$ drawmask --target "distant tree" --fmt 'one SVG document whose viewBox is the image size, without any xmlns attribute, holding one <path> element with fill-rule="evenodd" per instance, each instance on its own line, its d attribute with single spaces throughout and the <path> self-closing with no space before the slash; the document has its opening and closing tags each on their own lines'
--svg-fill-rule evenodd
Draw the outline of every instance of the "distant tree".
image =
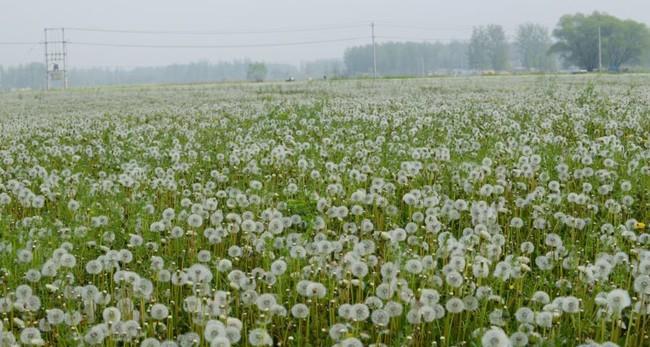
<svg viewBox="0 0 650 347">
<path fill-rule="evenodd" d="M 445 45 L 445 49 L 442 51 L 440 64 L 442 68 L 447 69 L 466 69 L 469 67 L 468 56 L 468 44 L 465 42 L 453 41 Z"/>
<path fill-rule="evenodd" d="M 470 40 L 468 48 L 468 58 L 470 67 L 474 69 L 486 69 L 490 68 L 489 64 L 488 51 L 487 36 L 485 31 L 483 27 L 474 27 Z"/>
<path fill-rule="evenodd" d="M 265 80 L 267 73 L 267 69 L 265 64 L 263 63 L 250 63 L 248 66 L 247 75 L 247 79 L 253 81 L 260 82 Z"/>
<path fill-rule="evenodd" d="M 343 61 L 339 59 L 318 59 L 318 60 L 303 62 L 302 61 L 300 70 L 306 77 L 313 78 L 321 78 L 324 76 L 340 76 L 344 68 L 343 65 Z"/>
<path fill-rule="evenodd" d="M 45 75 L 45 68 L 44 64 L 38 63 L 30 63 L 24 65 L 12 66 L 4 68 L 0 71 L 0 89 L 25 88 L 40 89 L 44 87 Z"/>
<path fill-rule="evenodd" d="M 637 61 L 649 47 L 648 30 L 645 24 L 629 20 L 622 20 L 613 16 L 597 12 L 587 16 L 580 13 L 573 15 L 566 15 L 561 18 L 553 34 L 557 41 L 551 48 L 551 52 L 558 52 L 570 63 L 590 71 L 598 68 L 598 33 L 599 27 L 601 34 L 602 60 L 603 66 L 615 70 L 620 69 L 621 65 Z"/>
<path fill-rule="evenodd" d="M 101 68 L 97 67 L 83 68 L 73 68 L 68 71 L 70 85 L 74 87 L 103 85 L 120 84 L 180 83 L 196 83 L 232 80 L 240 81 L 248 78 L 248 68 L 251 62 L 246 60 L 212 63 L 205 61 L 201 61 L 185 64 L 176 64 L 164 66 L 146 66 L 129 69 L 125 68 Z M 32 63 L 23 65 L 0 67 L 0 90 L 8 90 L 16 88 L 22 88 L 43 89 L 45 84 L 45 66 L 41 63 Z M 263 64 L 268 72 L 262 77 L 266 80 L 283 80 L 290 76 L 302 77 L 300 72 L 295 66 L 288 64 Z"/>
<path fill-rule="evenodd" d="M 348 75 L 366 74 L 371 72 L 371 68 L 372 64 L 371 60 L 372 58 L 372 49 L 370 45 L 366 45 L 362 46 L 356 46 L 347 48 L 344 52 L 344 64 Z"/>
<path fill-rule="evenodd" d="M 485 69 L 504 70 L 508 68 L 508 45 L 503 28 L 499 25 L 490 25 L 484 26 L 474 27 L 468 49 L 468 56 L 470 67 L 477 69 Z"/>
<path fill-rule="evenodd" d="M 529 70 L 535 69 L 544 71 L 552 69 L 554 61 L 553 57 L 549 50 L 552 44 L 548 29 L 541 25 L 530 23 L 526 23 L 518 27 L 515 41 L 515 45 L 518 52 L 521 66 Z"/>
<path fill-rule="evenodd" d="M 464 69 L 468 67 L 467 43 L 456 41 L 448 43 L 410 42 L 388 42 L 377 44 L 376 48 L 377 54 L 377 70 L 380 75 L 421 75 L 441 71 Z M 372 71 L 372 45 L 367 45 L 350 47 L 345 50 L 343 61 L 347 75 L 370 75 Z"/>
</svg>

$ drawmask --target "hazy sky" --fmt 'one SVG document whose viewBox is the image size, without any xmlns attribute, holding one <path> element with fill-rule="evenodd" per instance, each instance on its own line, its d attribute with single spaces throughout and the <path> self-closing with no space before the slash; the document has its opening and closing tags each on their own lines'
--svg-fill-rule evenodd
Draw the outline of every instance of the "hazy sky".
<svg viewBox="0 0 650 347">
<path fill-rule="evenodd" d="M 472 25 L 496 23 L 503 25 L 508 35 L 512 36 L 517 25 L 523 22 L 536 22 L 552 28 L 560 16 L 567 13 L 600 11 L 650 24 L 650 0 L 448 0 L 442 1 L 390 0 L 256 0 L 207 1 L 193 0 L 0 0 L 0 42 L 28 41 L 35 42 L 43 41 L 43 27 L 100 28 L 149 31 L 214 32 L 256 32 L 252 34 L 192 35 L 181 33 L 167 35 L 66 31 L 66 40 L 71 42 L 68 49 L 70 66 L 123 66 L 160 65 L 206 60 L 215 62 L 247 57 L 267 61 L 292 63 L 319 58 L 340 57 L 346 46 L 370 42 L 370 21 L 376 21 L 376 36 L 410 40 L 435 39 L 465 39 L 469 37 Z M 161 45 L 246 45 L 288 43 L 340 39 L 355 39 L 350 41 L 283 47 L 191 48 L 115 48 L 75 45 L 74 42 Z M 0 46 L 0 65 L 10 65 L 32 61 L 43 61 L 43 45 Z M 378 41 L 389 40 L 381 37 Z"/>
</svg>

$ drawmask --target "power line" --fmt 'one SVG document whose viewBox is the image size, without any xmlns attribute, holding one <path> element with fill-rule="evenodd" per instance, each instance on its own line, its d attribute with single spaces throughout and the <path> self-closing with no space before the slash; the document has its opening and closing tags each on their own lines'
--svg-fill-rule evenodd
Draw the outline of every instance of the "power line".
<svg viewBox="0 0 650 347">
<path fill-rule="evenodd" d="M 97 28 L 67 27 L 64 29 L 72 31 L 95 32 L 115 33 L 126 34 L 137 34 L 160 35 L 197 35 L 201 36 L 236 35 L 259 34 L 280 33 L 303 32 L 328 31 L 365 27 L 365 25 L 357 24 L 353 24 L 349 25 L 337 25 L 314 27 L 280 28 L 275 28 L 264 30 L 227 31 L 187 31 L 165 30 L 143 30 L 121 29 Z"/>
<path fill-rule="evenodd" d="M 448 27 L 438 27 L 440 28 L 406 25 L 402 25 L 388 24 L 380 23 L 381 27 L 396 28 L 409 29 L 427 31 L 471 31 L 474 26 L 468 26 Z"/>
<path fill-rule="evenodd" d="M 347 24 L 337 25 L 328 25 L 308 27 L 297 27 L 273 28 L 265 30 L 233 31 L 189 31 L 167 30 L 134 30 L 103 28 L 72 27 L 58 28 L 72 31 L 132 34 L 177 35 L 195 35 L 204 36 L 260 34 L 277 33 L 308 32 L 338 30 L 356 28 L 361 28 L 367 25 L 359 24 Z M 66 42 L 73 44 L 91 46 L 126 47 L 159 48 L 233 48 L 286 46 L 335 42 L 350 41 L 360 39 L 360 37 L 352 38 L 295 42 L 271 44 L 211 45 L 179 45 L 175 44 L 165 45 L 86 42 Z M 450 27 L 442 27 L 438 28 L 409 25 L 382 23 L 381 25 L 385 27 L 435 31 L 456 30 L 464 30 L 464 28 L 472 28 L 468 25 L 460 25 L 454 28 Z M 463 40 L 458 38 L 426 38 L 422 39 L 416 38 L 396 36 L 376 36 L 376 38 L 393 39 L 401 39 L 427 41 L 450 40 Z M 0 45 L 40 45 L 44 42 L 10 41 L 0 41 Z"/>
<path fill-rule="evenodd" d="M 0 42 L 0 45 L 38 45 L 42 44 L 42 42 Z"/>
<path fill-rule="evenodd" d="M 473 28 L 483 26 L 479 24 L 475 25 L 466 25 L 458 24 L 460 25 L 450 26 L 432 27 L 415 25 L 405 24 L 390 24 L 390 22 L 378 22 L 378 26 L 396 28 L 410 29 L 428 31 L 471 31 Z M 507 25 L 498 25 L 503 28 L 509 30 L 518 28 L 517 26 Z"/>
<path fill-rule="evenodd" d="M 376 37 L 381 39 L 398 40 L 420 41 L 434 42 L 449 41 L 465 41 L 468 39 L 466 38 L 417 38 L 413 37 L 397 36 L 378 36 Z"/>
<path fill-rule="evenodd" d="M 195 35 L 204 36 L 262 34 L 277 33 L 306 32 L 327 31 L 366 27 L 367 24 L 348 23 L 344 24 L 336 24 L 306 27 L 296 27 L 272 28 L 264 30 L 220 31 L 210 31 L 206 30 L 200 31 L 160 30 L 143 30 L 100 28 L 78 27 L 73 27 L 57 28 L 71 31 L 86 32 L 101 32 L 110 33 L 133 34 L 172 35 Z M 110 46 L 117 47 L 132 47 L 173 48 L 225 48 L 277 46 L 300 44 L 306 44 L 332 42 L 342 41 L 336 38 L 335 40 L 308 41 L 292 43 L 270 44 L 230 45 L 149 45 L 124 44 L 85 42 L 77 42 L 78 45 Z M 382 27 L 412 29 L 416 30 L 433 31 L 463 31 L 474 27 L 470 25 L 460 25 L 452 27 L 427 27 L 414 25 L 394 24 L 390 22 L 380 21 L 379 23 Z M 0 45 L 36 45 L 43 44 L 43 42 L 8 41 L 4 42 L 0 41 Z M 449 40 L 463 40 L 458 38 L 454 38 L 434 39 L 426 38 L 418 40 L 426 41 Z M 416 39 L 412 38 L 393 36 L 389 37 L 385 36 L 381 37 L 377 35 L 377 38 L 393 39 Z"/>
<path fill-rule="evenodd" d="M 164 44 L 137 44 L 115 43 L 88 42 L 82 41 L 66 41 L 69 45 L 86 46 L 115 47 L 132 48 L 244 48 L 267 47 L 297 46 L 339 42 L 354 41 L 368 38 L 366 37 L 348 37 L 350 38 L 345 38 L 325 40 L 303 41 L 292 42 L 274 43 L 242 44 L 212 45 L 186 45 Z"/>
</svg>

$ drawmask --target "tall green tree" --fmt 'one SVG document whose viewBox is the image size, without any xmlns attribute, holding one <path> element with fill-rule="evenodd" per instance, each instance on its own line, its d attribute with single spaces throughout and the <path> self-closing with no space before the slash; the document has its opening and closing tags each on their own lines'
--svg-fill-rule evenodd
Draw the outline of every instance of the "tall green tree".
<svg viewBox="0 0 650 347">
<path fill-rule="evenodd" d="M 595 12 L 590 15 L 585 15 L 580 13 L 573 15 L 566 15 L 561 18 L 552 35 L 558 40 L 551 48 L 551 52 L 559 52 L 567 62 L 591 71 L 597 69 L 599 65 L 598 44 L 598 33 L 600 29 L 602 56 L 602 66 L 617 71 L 623 64 L 632 63 L 638 60 L 649 47 L 649 38 L 648 29 L 645 24 L 629 20 L 623 20 L 604 13 Z"/>
<path fill-rule="evenodd" d="M 491 25 L 474 27 L 468 49 L 468 56 L 470 67 L 477 69 L 493 69 L 498 71 L 507 69 L 509 64 L 508 43 L 502 26 L 493 24 Z"/>
<path fill-rule="evenodd" d="M 517 30 L 515 41 L 515 46 L 519 54 L 519 58 L 521 66 L 529 70 L 536 70 L 547 71 L 552 69 L 554 64 L 554 56 L 548 51 L 552 44 L 549 32 L 547 28 L 541 25 L 532 23 L 527 23 L 519 26 Z"/>
<path fill-rule="evenodd" d="M 481 70 L 490 68 L 490 65 L 488 56 L 489 54 L 487 35 L 483 27 L 474 27 L 470 40 L 468 48 L 468 58 L 470 67 L 474 69 L 479 69 Z"/>
</svg>

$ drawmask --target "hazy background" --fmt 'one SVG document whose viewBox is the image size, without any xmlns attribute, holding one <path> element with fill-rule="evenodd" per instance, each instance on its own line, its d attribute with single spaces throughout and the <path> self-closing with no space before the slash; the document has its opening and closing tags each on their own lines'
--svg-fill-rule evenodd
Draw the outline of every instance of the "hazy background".
<svg viewBox="0 0 650 347">
<path fill-rule="evenodd" d="M 603 11 L 615 16 L 650 23 L 650 0 L 488 0 L 422 1 L 353 0 L 303 1 L 278 0 L 268 1 L 236 0 L 228 1 L 168 0 L 54 1 L 16 0 L 12 1 L 0 0 L 0 42 L 17 41 L 37 42 L 43 40 L 43 27 L 76 27 L 139 30 L 204 31 L 232 32 L 286 29 L 288 32 L 209 36 L 130 34 L 91 32 L 68 32 L 66 39 L 72 42 L 87 42 L 133 44 L 219 45 L 277 43 L 363 37 L 354 41 L 285 47 L 269 47 L 210 49 L 113 48 L 69 45 L 69 67 L 133 67 L 195 62 L 201 60 L 215 62 L 246 58 L 271 62 L 298 64 L 302 61 L 324 58 L 340 58 L 346 47 L 370 42 L 369 22 L 377 22 L 376 35 L 406 41 L 468 39 L 474 26 L 495 23 L 502 25 L 509 39 L 513 36 L 517 25 L 526 22 L 535 22 L 553 29 L 562 14 L 581 12 Z M 43 50 L 41 45 L 14 46 L 0 46 L 0 65 L 13 65 L 42 60 Z M 329 30 L 304 31 L 315 28 L 325 28 Z"/>
</svg>

